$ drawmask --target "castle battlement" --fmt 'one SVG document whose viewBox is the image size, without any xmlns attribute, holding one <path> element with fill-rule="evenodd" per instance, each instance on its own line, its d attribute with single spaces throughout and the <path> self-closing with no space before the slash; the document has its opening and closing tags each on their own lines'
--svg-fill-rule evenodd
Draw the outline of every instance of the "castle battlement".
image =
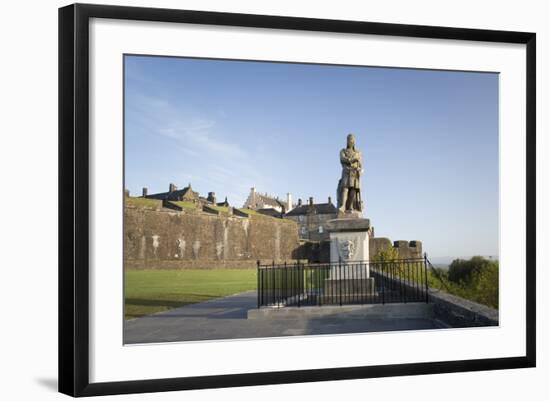
<svg viewBox="0 0 550 401">
<path fill-rule="evenodd" d="M 398 240 L 393 242 L 393 247 L 396 248 L 400 249 L 413 248 L 422 248 L 422 242 L 418 240 L 407 241 L 405 240 Z"/>
<path fill-rule="evenodd" d="M 423 254 L 422 251 L 422 241 L 416 240 L 406 241 L 408 240 L 397 240 L 392 242 L 389 238 L 383 237 L 371 237 L 369 243 L 369 251 L 371 258 L 376 256 L 382 251 L 392 248 L 397 249 L 400 259 L 421 258 Z"/>
</svg>

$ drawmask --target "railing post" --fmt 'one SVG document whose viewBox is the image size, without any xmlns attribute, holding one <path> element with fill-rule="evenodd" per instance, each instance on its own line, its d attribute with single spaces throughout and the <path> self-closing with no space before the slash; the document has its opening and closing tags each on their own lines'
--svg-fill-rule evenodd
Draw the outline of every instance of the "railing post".
<svg viewBox="0 0 550 401">
<path fill-rule="evenodd" d="M 298 307 L 302 306 L 301 305 L 302 288 L 301 281 L 302 283 L 300 272 L 300 265 L 298 259 L 296 262 L 296 272 L 297 284 L 298 292 L 297 290 L 298 302 Z"/>
<path fill-rule="evenodd" d="M 260 262 L 261 261 L 257 260 L 257 307 L 259 310 L 260 306 L 260 296 L 261 292 L 260 283 Z"/>
<path fill-rule="evenodd" d="M 317 265 L 317 305 L 321 306 L 321 267 L 320 263 L 318 267 Z"/>
<path fill-rule="evenodd" d="M 283 287 L 283 296 L 285 301 L 285 305 L 288 305 L 288 295 L 287 276 L 287 268 L 286 259 L 284 263 L 284 267 L 283 282 L 284 282 Z"/>
<path fill-rule="evenodd" d="M 271 303 L 274 304 L 275 304 L 276 299 L 275 286 L 275 270 L 272 262 L 272 265 L 270 269 L 268 270 L 270 271 L 269 276 L 271 280 Z"/>
<path fill-rule="evenodd" d="M 387 272 L 385 274 L 382 267 L 382 276 L 381 274 L 382 282 L 382 303 L 385 304 L 385 289 L 387 282 L 387 276 L 386 278 Z"/>
<path fill-rule="evenodd" d="M 291 265 L 290 273 L 291 271 L 290 280 L 290 285 L 292 296 L 292 297 L 296 303 L 296 292 L 297 294 L 296 287 L 296 262 L 294 262 L 294 266 L 292 267 Z"/>
<path fill-rule="evenodd" d="M 341 267 L 342 269 L 341 260 L 340 258 L 339 265 L 339 269 L 338 278 L 339 284 L 337 285 L 337 289 L 338 293 L 339 301 L 340 306 L 342 306 L 342 274 L 341 274 L 342 272 Z"/>
<path fill-rule="evenodd" d="M 279 298 L 280 293 L 279 286 L 280 288 L 280 284 L 278 281 L 279 278 L 277 273 L 277 269 L 275 268 L 275 264 L 273 258 L 272 261 L 272 270 L 273 286 L 274 302 L 276 302 L 277 306 L 278 307 L 279 307 L 280 297 Z"/>
<path fill-rule="evenodd" d="M 429 301 L 429 293 L 428 287 L 427 268 L 427 264 L 428 262 L 427 257 L 427 253 L 424 253 L 424 264 L 425 282 L 426 301 L 427 304 Z"/>
</svg>

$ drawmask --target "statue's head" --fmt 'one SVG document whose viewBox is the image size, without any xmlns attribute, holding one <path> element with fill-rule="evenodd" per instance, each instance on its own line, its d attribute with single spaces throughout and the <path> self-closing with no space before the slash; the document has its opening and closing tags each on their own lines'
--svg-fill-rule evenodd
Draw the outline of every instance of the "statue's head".
<svg viewBox="0 0 550 401">
<path fill-rule="evenodd" d="M 355 139 L 354 135 L 350 133 L 347 137 L 347 148 L 351 148 L 354 149 L 355 147 Z"/>
</svg>

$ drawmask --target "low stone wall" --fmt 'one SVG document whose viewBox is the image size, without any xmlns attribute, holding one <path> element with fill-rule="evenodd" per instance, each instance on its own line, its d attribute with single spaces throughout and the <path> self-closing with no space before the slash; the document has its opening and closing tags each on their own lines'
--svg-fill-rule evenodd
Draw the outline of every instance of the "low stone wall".
<svg viewBox="0 0 550 401">
<path fill-rule="evenodd" d="M 452 327 L 456 328 L 465 327 L 499 326 L 499 314 L 498 310 L 433 288 L 428 288 L 428 302 L 434 305 L 434 318 L 440 322 L 443 327 Z M 387 276 L 385 276 L 385 280 L 389 281 L 393 281 L 412 293 L 416 290 L 416 286 L 405 281 Z"/>
<path fill-rule="evenodd" d="M 125 207 L 124 259 L 126 268 L 216 268 L 255 267 L 257 260 L 266 261 L 281 261 L 294 259 L 294 251 L 300 246 L 296 222 L 259 215 L 245 217 L 207 214 L 193 210 L 189 211 L 155 210 L 136 207 Z"/>
<path fill-rule="evenodd" d="M 469 327 L 492 326 L 498 326 L 499 322 L 499 311 L 490 307 L 477 303 L 440 291 L 434 289 L 430 289 L 429 294 L 429 299 L 434 305 L 434 317 L 451 327 Z"/>
</svg>

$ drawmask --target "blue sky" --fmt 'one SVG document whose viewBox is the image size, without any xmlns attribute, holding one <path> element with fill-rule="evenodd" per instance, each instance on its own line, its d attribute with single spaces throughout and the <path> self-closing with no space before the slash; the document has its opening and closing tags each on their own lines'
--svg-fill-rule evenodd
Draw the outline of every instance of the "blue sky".
<svg viewBox="0 0 550 401">
<path fill-rule="evenodd" d="M 356 67 L 155 57 L 125 56 L 125 186 L 134 196 L 141 195 L 141 187 L 148 187 L 150 193 L 166 191 L 171 181 L 181 188 L 189 183 L 202 194 L 214 190 L 219 200 L 227 196 L 230 203 L 241 207 L 253 185 L 259 191 L 283 197 L 290 191 L 294 199 L 314 197 L 315 202 L 326 202 L 329 195 L 336 199 L 336 186 L 341 173 L 338 154 L 349 132 L 356 134 L 357 147 L 363 152 L 362 198 L 365 203 L 365 217 L 370 218 L 377 236 L 386 236 L 394 240 L 421 240 L 429 257 L 484 255 L 498 255 L 498 74 L 364 67 Z"/>
</svg>

